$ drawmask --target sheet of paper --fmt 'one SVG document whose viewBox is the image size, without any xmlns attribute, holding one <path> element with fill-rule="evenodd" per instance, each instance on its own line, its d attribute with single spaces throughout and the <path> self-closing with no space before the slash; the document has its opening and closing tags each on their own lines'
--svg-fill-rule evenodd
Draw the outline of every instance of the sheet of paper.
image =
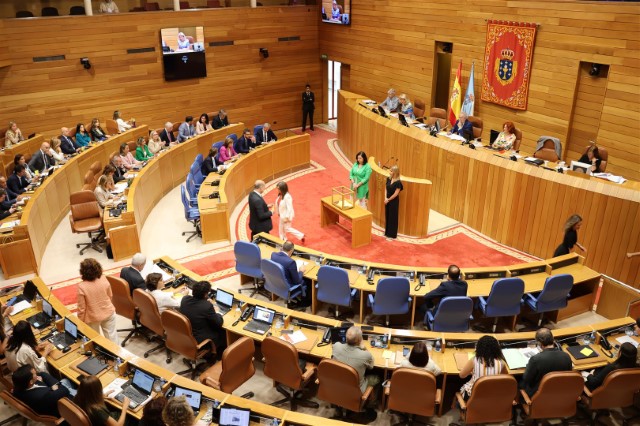
<svg viewBox="0 0 640 426">
<path fill-rule="evenodd" d="M 306 341 L 307 339 L 306 335 L 300 330 L 296 330 L 296 331 L 290 334 L 282 334 L 280 337 L 281 339 L 286 341 L 294 345 L 301 342 Z"/>
<path fill-rule="evenodd" d="M 593 354 L 593 350 L 588 347 L 584 347 L 580 352 L 582 354 L 587 357 Z"/>
<path fill-rule="evenodd" d="M 103 395 L 107 396 L 108 397 L 113 397 L 122 391 L 122 385 L 126 383 L 128 379 L 122 378 L 116 378 L 108 385 L 103 389 Z"/>
<path fill-rule="evenodd" d="M 13 309 L 10 315 L 13 316 L 23 311 L 32 307 L 31 303 L 25 300 L 23 300 L 13 305 Z"/>
<path fill-rule="evenodd" d="M 383 359 L 387 359 L 391 360 L 395 358 L 395 353 L 394 351 L 384 350 L 382 355 Z"/>
<path fill-rule="evenodd" d="M 630 343 L 636 347 L 637 348 L 639 344 L 637 341 L 632 338 L 628 336 L 624 335 L 625 336 L 617 337 L 616 340 L 621 344 L 626 343 Z"/>
<path fill-rule="evenodd" d="M 0 225 L 0 229 L 11 229 L 16 226 L 20 223 L 20 220 L 16 220 L 14 221 L 10 221 L 3 223 Z"/>
<path fill-rule="evenodd" d="M 142 277 L 146 280 L 147 276 L 151 273 L 160 273 L 162 276 L 162 281 L 166 281 L 172 279 L 172 276 L 165 271 L 157 265 L 149 261 L 148 260 L 141 272 Z"/>
<path fill-rule="evenodd" d="M 308 265 L 308 262 L 299 259 L 295 261 L 297 266 L 297 269 L 300 270 L 305 266 Z"/>
</svg>

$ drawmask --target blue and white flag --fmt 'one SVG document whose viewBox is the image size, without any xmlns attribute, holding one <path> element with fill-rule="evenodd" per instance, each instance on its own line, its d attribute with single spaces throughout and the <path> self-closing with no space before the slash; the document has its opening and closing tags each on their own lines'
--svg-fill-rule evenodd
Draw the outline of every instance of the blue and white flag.
<svg viewBox="0 0 640 426">
<path fill-rule="evenodd" d="M 474 63 L 472 63 L 472 66 L 469 79 L 466 94 L 462 106 L 461 111 L 466 113 L 468 117 L 469 116 L 473 116 L 474 114 L 475 95 L 474 90 Z"/>
</svg>

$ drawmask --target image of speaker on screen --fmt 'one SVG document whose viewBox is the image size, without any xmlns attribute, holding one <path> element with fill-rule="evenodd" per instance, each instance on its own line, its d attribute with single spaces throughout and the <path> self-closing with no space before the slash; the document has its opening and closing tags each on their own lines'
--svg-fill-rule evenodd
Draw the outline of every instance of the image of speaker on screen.
<svg viewBox="0 0 640 426">
<path fill-rule="evenodd" d="M 164 28 L 160 30 L 161 42 L 165 80 L 169 81 L 174 80 L 206 77 L 206 65 L 204 41 L 204 30 L 202 26 L 196 27 L 184 27 Z"/>
<path fill-rule="evenodd" d="M 323 22 L 338 24 L 349 25 L 350 23 L 350 0 L 322 0 L 322 18 Z"/>
<path fill-rule="evenodd" d="M 177 28 L 167 28 L 161 29 L 161 44 L 163 54 L 171 54 L 188 52 L 193 51 L 204 51 L 204 34 L 203 27 L 179 27 Z"/>
</svg>

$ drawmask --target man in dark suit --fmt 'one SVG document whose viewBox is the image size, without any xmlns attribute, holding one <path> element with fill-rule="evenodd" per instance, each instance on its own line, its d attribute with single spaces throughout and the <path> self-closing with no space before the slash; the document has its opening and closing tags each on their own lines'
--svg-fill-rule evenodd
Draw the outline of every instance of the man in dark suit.
<svg viewBox="0 0 640 426">
<path fill-rule="evenodd" d="M 553 336 L 550 330 L 546 328 L 540 328 L 536 333 L 536 340 L 541 351 L 529 359 L 520 386 L 530 397 L 535 394 L 545 374 L 557 371 L 572 371 L 572 362 L 569 355 L 556 346 Z"/>
<path fill-rule="evenodd" d="M 75 154 L 80 147 L 75 143 L 70 134 L 70 130 L 65 127 L 61 127 L 61 134 L 60 138 L 61 144 L 61 149 L 64 154 L 69 155 Z"/>
<path fill-rule="evenodd" d="M 245 128 L 243 132 L 243 136 L 237 139 L 237 140 L 234 144 L 234 150 L 239 154 L 245 154 L 250 152 L 250 148 L 256 146 L 256 139 L 249 128 Z"/>
<path fill-rule="evenodd" d="M 255 142 L 257 147 L 263 143 L 274 141 L 277 141 L 278 139 L 275 134 L 271 129 L 269 123 L 264 123 L 263 129 L 257 132 L 255 136 Z"/>
<path fill-rule="evenodd" d="M 191 296 L 184 296 L 181 301 L 179 311 L 188 318 L 191 324 L 193 336 L 199 344 L 206 339 L 210 339 L 214 342 L 217 355 L 220 358 L 226 346 L 226 332 L 223 327 L 224 320 L 221 314 L 216 313 L 214 307 L 207 299 L 208 295 L 211 290 L 211 284 L 207 281 L 199 281 L 193 285 Z"/>
<path fill-rule="evenodd" d="M 218 168 L 220 165 L 216 159 L 218 152 L 218 148 L 211 148 L 208 155 L 205 157 L 201 166 L 201 172 L 204 177 L 213 172 L 218 172 Z"/>
<path fill-rule="evenodd" d="M 214 117 L 212 121 L 212 125 L 213 129 L 219 129 L 221 128 L 229 125 L 227 114 L 225 110 L 224 109 L 220 109 L 218 115 Z"/>
<path fill-rule="evenodd" d="M 131 266 L 122 268 L 120 275 L 120 278 L 124 279 L 129 285 L 131 295 L 133 295 L 133 291 L 137 288 L 144 290 L 146 289 L 145 280 L 141 275 L 141 271 L 143 270 L 146 263 L 146 257 L 141 253 L 137 253 L 133 256 Z"/>
<path fill-rule="evenodd" d="M 310 125 L 310 130 L 312 131 L 314 130 L 313 119 L 313 115 L 315 107 L 315 98 L 314 93 L 310 90 L 310 86 L 311 85 L 307 84 L 305 90 L 302 94 L 302 108 L 303 112 L 302 131 L 306 131 L 306 126 L 307 116 L 309 117 Z"/>
<path fill-rule="evenodd" d="M 2 189 L 6 192 L 6 196 L 5 203 L 9 203 L 10 205 L 14 204 L 18 201 L 20 201 L 23 197 L 23 196 L 9 189 L 7 184 L 7 180 L 4 176 L 0 176 L 0 189 Z"/>
<path fill-rule="evenodd" d="M 17 208 L 10 203 L 4 201 L 6 201 L 6 192 L 2 189 L 0 189 L 0 220 L 5 218 L 9 216 L 15 212 L 16 209 Z"/>
<path fill-rule="evenodd" d="M 271 206 L 265 202 L 262 195 L 265 188 L 265 183 L 261 180 L 257 180 L 254 185 L 254 190 L 249 194 L 248 199 L 250 216 L 249 221 L 249 225 L 251 232 L 251 240 L 253 240 L 255 235 L 261 232 L 269 233 L 273 227 Z"/>
<path fill-rule="evenodd" d="M 438 287 L 428 293 L 424 297 L 425 303 L 419 308 L 423 317 L 427 310 L 435 308 L 439 305 L 441 299 L 445 297 L 456 296 L 466 296 L 468 285 L 466 281 L 460 279 L 460 269 L 455 265 L 450 265 L 448 269 L 448 278 L 446 281 L 442 281 Z"/>
<path fill-rule="evenodd" d="M 303 276 L 305 269 L 305 267 L 298 268 L 295 260 L 291 258 L 294 251 L 294 244 L 289 241 L 285 241 L 282 248 L 282 251 L 272 253 L 271 260 L 279 264 L 284 268 L 285 278 L 290 287 L 297 285 L 302 285 L 302 300 L 297 306 L 304 307 L 309 306 L 310 302 L 310 293 L 308 290 L 308 285 L 305 281 Z M 291 305 L 288 306 L 293 308 Z"/>
<path fill-rule="evenodd" d="M 173 134 L 173 125 L 171 122 L 167 122 L 166 124 L 165 122 L 165 128 L 160 132 L 159 136 L 161 140 L 165 142 L 165 147 L 169 147 L 171 143 L 175 143 L 177 142 L 175 137 Z"/>
<path fill-rule="evenodd" d="M 55 160 L 53 158 L 50 154 L 50 144 L 47 142 L 42 142 L 40 150 L 33 154 L 29 164 L 30 169 L 34 171 L 34 172 L 38 171 L 42 173 L 55 164 Z"/>
<path fill-rule="evenodd" d="M 26 177 L 25 165 L 19 164 L 15 166 L 13 173 L 12 173 L 7 180 L 7 186 L 9 190 L 13 193 L 18 195 L 24 193 L 29 184 Z"/>
<path fill-rule="evenodd" d="M 12 380 L 14 388 L 12 392 L 16 398 L 24 403 L 37 413 L 43 415 L 53 416 L 57 418 L 60 416 L 57 406 L 58 400 L 70 396 L 69 390 L 48 373 L 44 372 L 37 373 L 31 365 L 27 364 L 20 367 L 13 373 Z"/>
<path fill-rule="evenodd" d="M 122 160 L 118 154 L 117 154 L 112 157 L 111 162 L 112 166 L 116 169 L 115 170 L 113 177 L 114 183 L 117 183 L 126 179 L 125 175 L 127 170 L 122 167 Z"/>
<path fill-rule="evenodd" d="M 451 134 L 455 134 L 459 135 L 463 137 L 468 141 L 473 139 L 473 127 L 471 122 L 467 118 L 467 114 L 461 111 L 458 121 L 454 125 L 450 133 Z"/>
</svg>

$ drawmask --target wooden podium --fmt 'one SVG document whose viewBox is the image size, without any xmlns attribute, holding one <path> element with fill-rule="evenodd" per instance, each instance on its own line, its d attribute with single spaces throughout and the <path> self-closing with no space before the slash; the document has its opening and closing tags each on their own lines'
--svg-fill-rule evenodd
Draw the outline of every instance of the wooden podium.
<svg viewBox="0 0 640 426">
<path fill-rule="evenodd" d="M 425 237 L 428 232 L 428 224 L 431 201 L 432 182 L 430 180 L 413 178 L 401 175 L 401 180 L 404 188 L 399 195 L 400 199 L 398 233 L 409 236 L 418 237 Z M 384 228 L 385 224 L 385 207 L 384 203 L 386 188 L 386 180 L 389 176 L 389 171 L 380 167 L 374 157 L 368 157 L 372 172 L 369 182 L 369 208 L 373 215 L 373 222 Z"/>
<path fill-rule="evenodd" d="M 333 224 L 337 224 L 340 216 L 352 222 L 352 248 L 356 248 L 370 244 L 371 240 L 372 216 L 371 212 L 357 205 L 351 208 L 343 210 L 332 204 L 332 196 L 321 198 L 321 227 L 325 227 Z"/>
</svg>

